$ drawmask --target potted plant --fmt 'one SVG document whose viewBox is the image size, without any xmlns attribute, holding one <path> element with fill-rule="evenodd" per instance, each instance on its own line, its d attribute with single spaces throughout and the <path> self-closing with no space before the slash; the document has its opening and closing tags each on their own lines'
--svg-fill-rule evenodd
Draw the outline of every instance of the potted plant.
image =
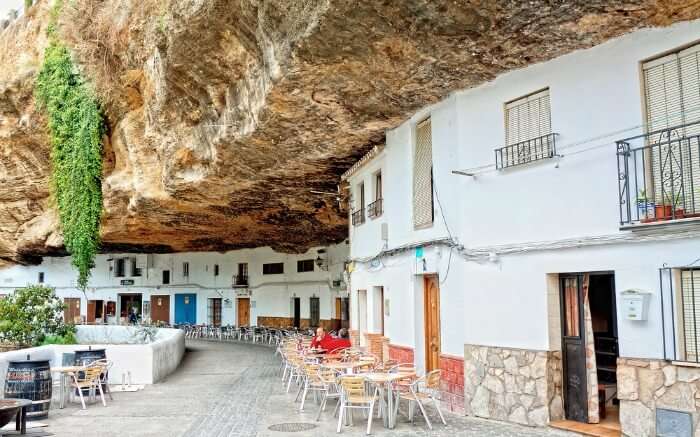
<svg viewBox="0 0 700 437">
<path fill-rule="evenodd" d="M 636 199 L 638 211 L 638 215 L 641 222 L 651 222 L 656 220 L 655 209 L 655 203 L 649 200 L 645 189 L 639 191 Z"/>
<path fill-rule="evenodd" d="M 678 193 L 665 193 L 663 197 L 663 203 L 655 206 L 655 215 L 657 219 L 663 220 L 667 220 L 683 218 L 685 215 L 684 210 L 681 206 L 683 203 L 684 199 L 681 193 L 677 192 Z"/>
</svg>

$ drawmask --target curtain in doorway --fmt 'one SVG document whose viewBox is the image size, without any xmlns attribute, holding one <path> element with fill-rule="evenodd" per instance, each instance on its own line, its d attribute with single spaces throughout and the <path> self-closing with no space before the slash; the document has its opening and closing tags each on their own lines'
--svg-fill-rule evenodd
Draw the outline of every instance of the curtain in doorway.
<svg viewBox="0 0 700 437">
<path fill-rule="evenodd" d="M 589 299 L 590 274 L 584 274 L 582 288 L 583 293 L 585 341 L 586 359 L 586 368 L 588 388 L 588 419 L 589 423 L 599 423 L 600 419 L 599 414 L 598 384 L 596 358 L 595 355 L 595 343 Z"/>
</svg>

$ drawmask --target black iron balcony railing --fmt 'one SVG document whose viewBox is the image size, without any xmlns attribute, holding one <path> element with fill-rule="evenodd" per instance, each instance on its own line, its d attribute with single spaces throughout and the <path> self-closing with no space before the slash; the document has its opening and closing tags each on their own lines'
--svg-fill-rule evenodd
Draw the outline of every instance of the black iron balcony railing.
<svg viewBox="0 0 700 437">
<path fill-rule="evenodd" d="M 700 121 L 692 123 L 660 130 L 617 141 L 617 153 L 620 219 L 621 226 L 698 217 L 700 217 Z"/>
<path fill-rule="evenodd" d="M 556 154 L 556 140 L 557 132 L 545 135 L 503 147 L 495 149 L 496 165 L 497 169 L 504 169 L 546 159 L 553 158 Z"/>
<path fill-rule="evenodd" d="M 358 226 L 364 223 L 365 223 L 365 210 L 364 208 L 360 208 L 352 213 L 352 223 L 354 226 Z"/>
<path fill-rule="evenodd" d="M 233 279 L 232 283 L 233 287 L 247 287 L 249 284 L 249 279 L 247 274 L 240 274 L 238 275 L 233 275 Z"/>
<path fill-rule="evenodd" d="M 384 199 L 380 198 L 373 202 L 368 205 L 367 209 L 367 213 L 370 218 L 375 218 L 381 216 L 383 212 L 383 200 Z"/>
</svg>

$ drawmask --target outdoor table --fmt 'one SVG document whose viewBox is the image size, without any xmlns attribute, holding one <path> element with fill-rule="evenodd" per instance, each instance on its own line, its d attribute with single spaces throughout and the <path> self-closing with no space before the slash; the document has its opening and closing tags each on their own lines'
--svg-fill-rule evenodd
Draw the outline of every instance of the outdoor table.
<svg viewBox="0 0 700 437">
<path fill-rule="evenodd" d="M 353 373 L 354 369 L 364 366 L 366 363 L 358 361 L 354 361 L 352 362 L 333 362 L 325 363 L 321 366 L 328 368 L 344 372 L 344 373 L 351 374 Z"/>
<path fill-rule="evenodd" d="M 60 381 L 60 396 L 59 409 L 63 409 L 65 405 L 65 394 L 67 385 L 66 380 L 70 375 L 70 374 L 78 371 L 84 368 L 78 366 L 59 366 L 55 367 L 51 367 L 51 373 L 59 373 Z"/>
<path fill-rule="evenodd" d="M 16 431 L 18 431 L 22 434 L 26 434 L 27 408 L 32 405 L 32 401 L 25 399 L 8 398 L 0 400 L 0 418 L 2 426 L 12 420 L 11 418 L 14 414 L 16 425 Z"/>
<path fill-rule="evenodd" d="M 415 378 L 416 374 L 414 373 L 380 373 L 370 372 L 357 375 L 366 378 L 369 382 L 386 389 L 386 398 L 382 395 L 382 401 L 386 404 L 385 413 L 383 419 L 384 426 L 390 429 L 394 429 L 396 422 L 396 413 L 393 406 L 394 396 L 392 388 L 394 382 L 403 379 Z M 381 389 L 380 393 L 384 393 Z"/>
</svg>

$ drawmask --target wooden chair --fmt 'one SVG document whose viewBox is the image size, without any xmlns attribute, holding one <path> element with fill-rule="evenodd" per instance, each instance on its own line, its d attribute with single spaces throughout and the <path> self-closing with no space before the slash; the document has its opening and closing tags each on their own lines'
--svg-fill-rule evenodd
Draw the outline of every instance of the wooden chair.
<svg viewBox="0 0 700 437">
<path fill-rule="evenodd" d="M 374 406 L 377 399 L 377 391 L 376 387 L 371 395 L 367 394 L 366 389 L 369 380 L 361 376 L 344 376 L 339 379 L 341 392 L 340 403 L 340 409 L 337 429 L 337 433 L 341 433 L 342 422 L 349 410 L 358 409 L 368 410 L 368 418 L 366 434 L 370 435 L 373 416 Z M 352 425 L 352 414 L 350 414 L 350 422 Z"/>
<path fill-rule="evenodd" d="M 70 373 L 72 380 L 70 385 L 72 396 L 77 392 L 80 398 L 83 410 L 85 410 L 86 406 L 83 394 L 83 390 L 87 390 L 88 392 L 89 399 L 93 399 L 96 395 L 96 391 L 99 390 L 101 399 L 104 406 L 106 406 L 106 403 L 101 382 L 101 375 L 104 368 L 100 365 L 90 365 L 77 372 Z"/>
<path fill-rule="evenodd" d="M 424 402 L 431 401 L 438 413 L 444 425 L 446 425 L 445 419 L 439 405 L 439 394 L 441 370 L 435 370 L 411 383 L 409 392 L 399 392 L 399 403 L 401 399 L 409 401 L 409 418 L 413 423 L 413 405 L 417 404 L 424 418 L 429 429 L 432 430 L 432 425 L 424 407 Z"/>
</svg>

